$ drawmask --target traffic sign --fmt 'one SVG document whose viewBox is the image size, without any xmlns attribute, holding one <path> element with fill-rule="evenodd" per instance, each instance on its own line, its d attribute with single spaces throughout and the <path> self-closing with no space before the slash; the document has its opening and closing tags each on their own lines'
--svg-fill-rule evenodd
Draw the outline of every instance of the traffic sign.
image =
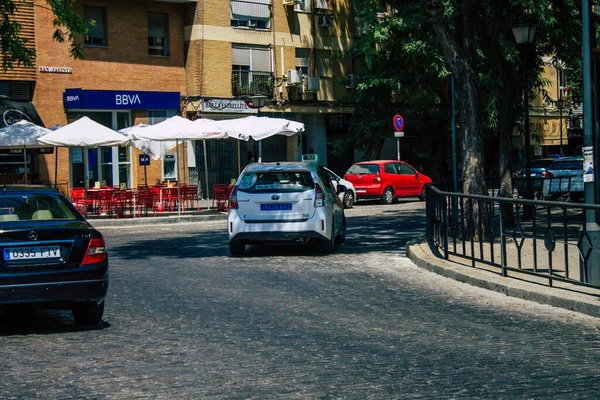
<svg viewBox="0 0 600 400">
<path fill-rule="evenodd" d="M 403 130 L 404 126 L 404 121 L 403 117 L 399 114 L 396 114 L 393 119 L 393 123 L 394 129 L 396 132 L 400 132 Z"/>
</svg>

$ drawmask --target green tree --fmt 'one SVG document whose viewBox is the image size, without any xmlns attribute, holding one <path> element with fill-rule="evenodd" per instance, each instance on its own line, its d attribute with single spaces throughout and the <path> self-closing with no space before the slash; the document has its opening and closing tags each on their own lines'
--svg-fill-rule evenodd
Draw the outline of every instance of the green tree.
<svg viewBox="0 0 600 400">
<path fill-rule="evenodd" d="M 21 2 L 13 0 L 1 0 L 0 5 L 0 43 L 2 54 L 2 66 L 5 72 L 16 64 L 32 67 L 36 55 L 35 50 L 21 34 L 22 28 L 21 24 L 14 18 Z M 54 28 L 53 39 L 61 43 L 66 41 L 70 42 L 70 53 L 73 58 L 82 58 L 82 48 L 78 38 L 87 36 L 87 27 L 83 18 L 74 11 L 75 0 L 46 0 L 46 6 L 34 2 L 34 7 L 43 7 L 51 10 L 54 16 L 52 23 Z"/>
</svg>

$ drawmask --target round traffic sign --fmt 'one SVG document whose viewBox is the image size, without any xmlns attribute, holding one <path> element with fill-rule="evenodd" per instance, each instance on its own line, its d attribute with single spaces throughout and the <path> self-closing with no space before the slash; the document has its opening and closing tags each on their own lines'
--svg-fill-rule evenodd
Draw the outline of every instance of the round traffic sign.
<svg viewBox="0 0 600 400">
<path fill-rule="evenodd" d="M 393 123 L 394 129 L 396 132 L 399 132 L 403 130 L 404 125 L 404 121 L 403 117 L 399 114 L 396 114 L 393 119 Z"/>
</svg>

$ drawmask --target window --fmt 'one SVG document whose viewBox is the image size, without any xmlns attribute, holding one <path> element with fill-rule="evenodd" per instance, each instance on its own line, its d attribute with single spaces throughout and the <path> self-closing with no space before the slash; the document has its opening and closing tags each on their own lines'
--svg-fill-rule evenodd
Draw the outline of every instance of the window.
<svg viewBox="0 0 600 400">
<path fill-rule="evenodd" d="M 232 50 L 232 92 L 235 97 L 258 94 L 267 95 L 272 95 L 272 80 L 270 50 L 268 47 L 252 47 L 240 45 L 233 45 Z"/>
<path fill-rule="evenodd" d="M 310 49 L 299 48 L 295 48 L 295 60 L 296 70 L 301 71 L 302 75 L 309 76 L 310 53 Z"/>
<path fill-rule="evenodd" d="M 328 5 L 328 0 L 315 0 L 315 8 L 317 9 L 321 9 L 325 10 L 329 8 Z"/>
<path fill-rule="evenodd" d="M 317 50 L 316 56 L 317 70 L 317 75 L 321 77 L 332 77 L 331 50 Z"/>
<path fill-rule="evenodd" d="M 153 125 L 163 121 L 175 115 L 176 115 L 177 111 L 175 110 L 148 110 L 147 113 L 147 124 L 149 125 Z"/>
<path fill-rule="evenodd" d="M 398 169 L 400 174 L 407 175 L 412 175 L 416 174 L 416 172 L 413 168 L 406 164 L 400 163 L 398 163 L 397 166 Z"/>
<path fill-rule="evenodd" d="M 148 12 L 148 54 L 151 56 L 169 56 L 168 45 L 168 14 L 162 13 Z"/>
<path fill-rule="evenodd" d="M 231 20 L 231 27 L 238 27 L 258 29 L 270 29 L 270 22 L 271 14 L 269 0 L 254 0 L 250 1 L 234 0 L 230 0 Z"/>
<path fill-rule="evenodd" d="M 294 10 L 297 11 L 310 11 L 310 0 L 300 0 L 299 2 L 294 5 Z"/>
<path fill-rule="evenodd" d="M 84 19 L 86 22 L 88 29 L 88 35 L 85 39 L 85 45 L 92 46 L 107 46 L 106 19 L 106 8 L 95 6 L 84 6 Z"/>
</svg>

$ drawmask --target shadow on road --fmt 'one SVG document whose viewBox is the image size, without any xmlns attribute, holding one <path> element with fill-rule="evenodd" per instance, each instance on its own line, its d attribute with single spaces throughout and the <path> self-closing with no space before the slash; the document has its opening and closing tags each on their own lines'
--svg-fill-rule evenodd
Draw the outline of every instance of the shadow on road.
<svg viewBox="0 0 600 400">
<path fill-rule="evenodd" d="M 14 307 L 0 310 L 0 336 L 6 336 L 36 334 L 45 334 L 66 333 L 90 331 L 106 329 L 111 326 L 108 322 L 102 321 L 96 326 L 76 325 L 69 310 L 60 310 L 40 309 L 32 307 Z"/>
</svg>

